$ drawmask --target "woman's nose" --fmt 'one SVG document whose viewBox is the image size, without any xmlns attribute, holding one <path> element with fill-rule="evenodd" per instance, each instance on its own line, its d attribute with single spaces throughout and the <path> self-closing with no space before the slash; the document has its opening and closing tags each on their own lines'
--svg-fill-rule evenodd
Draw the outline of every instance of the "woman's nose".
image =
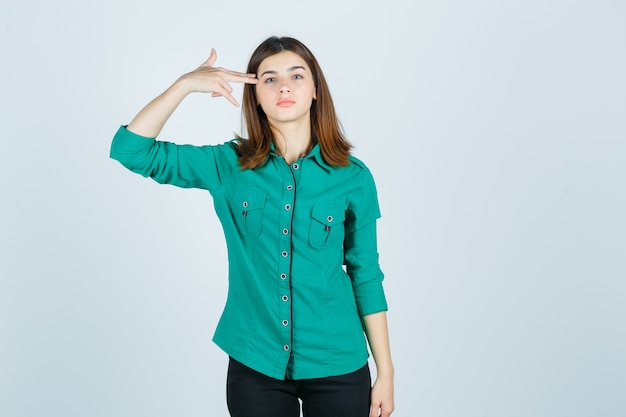
<svg viewBox="0 0 626 417">
<path fill-rule="evenodd" d="M 291 91 L 290 86 L 288 84 L 284 83 L 281 85 L 280 92 L 282 93 L 286 93 Z"/>
</svg>

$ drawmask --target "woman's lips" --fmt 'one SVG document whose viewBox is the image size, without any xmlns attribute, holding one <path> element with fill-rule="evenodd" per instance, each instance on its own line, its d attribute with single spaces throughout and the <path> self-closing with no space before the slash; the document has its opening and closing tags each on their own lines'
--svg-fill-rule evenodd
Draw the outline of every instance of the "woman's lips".
<svg viewBox="0 0 626 417">
<path fill-rule="evenodd" d="M 294 100 L 285 98 L 280 100 L 277 103 L 278 106 L 283 107 L 288 107 L 294 104 L 295 102 Z"/>
</svg>

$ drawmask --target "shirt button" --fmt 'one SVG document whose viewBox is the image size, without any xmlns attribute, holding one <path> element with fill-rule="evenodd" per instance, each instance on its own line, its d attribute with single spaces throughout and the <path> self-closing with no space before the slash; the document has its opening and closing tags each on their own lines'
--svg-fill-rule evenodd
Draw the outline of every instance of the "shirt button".
<svg viewBox="0 0 626 417">
<path fill-rule="evenodd" d="M 282 301 L 285 302 L 287 302 L 289 298 L 288 297 L 287 295 L 283 295 L 282 297 Z"/>
<path fill-rule="evenodd" d="M 286 235 L 290 232 L 289 231 L 287 228 L 284 228 L 282 231 L 283 234 Z"/>
<path fill-rule="evenodd" d="M 292 165 L 293 169 L 297 170 L 299 168 L 299 164 L 297 163 L 295 163 Z"/>
<path fill-rule="evenodd" d="M 287 257 L 289 255 L 287 251 L 284 251 L 280 254 L 284 257 Z"/>
<path fill-rule="evenodd" d="M 287 326 L 289 324 L 288 320 L 283 320 L 282 323 L 283 326 Z"/>
<path fill-rule="evenodd" d="M 293 189 L 293 186 L 291 185 L 287 185 L 286 188 L 289 192 L 290 191 Z"/>
<path fill-rule="evenodd" d="M 289 211 L 289 209 L 290 211 L 292 206 L 288 203 L 289 204 L 287 204 L 284 206 L 285 210 Z"/>
<path fill-rule="evenodd" d="M 289 345 L 284 345 L 283 347 L 284 351 L 289 351 L 290 349 Z"/>
<path fill-rule="evenodd" d="M 281 273 L 283 274 L 280 274 L 280 277 L 283 281 L 284 280 L 288 277 L 287 276 L 285 273 Z"/>
<path fill-rule="evenodd" d="M 248 202 L 246 201 L 245 200 L 242 204 L 244 208 L 248 207 Z"/>
<path fill-rule="evenodd" d="M 333 216 L 329 216 L 331 215 L 327 216 L 327 220 L 329 223 L 333 221 Z"/>
</svg>

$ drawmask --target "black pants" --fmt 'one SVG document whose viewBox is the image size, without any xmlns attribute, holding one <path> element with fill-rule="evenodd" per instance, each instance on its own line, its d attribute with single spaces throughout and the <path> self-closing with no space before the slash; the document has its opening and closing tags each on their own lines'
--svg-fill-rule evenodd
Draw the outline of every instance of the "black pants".
<svg viewBox="0 0 626 417">
<path fill-rule="evenodd" d="M 368 364 L 354 372 L 345 375 L 314 379 L 292 380 L 278 380 L 255 371 L 235 360 L 230 358 L 227 380 L 227 403 L 231 417 L 298 417 L 300 413 L 300 404 L 298 399 L 302 400 L 303 417 L 368 417 L 370 408 L 370 401 L 371 379 Z"/>
</svg>

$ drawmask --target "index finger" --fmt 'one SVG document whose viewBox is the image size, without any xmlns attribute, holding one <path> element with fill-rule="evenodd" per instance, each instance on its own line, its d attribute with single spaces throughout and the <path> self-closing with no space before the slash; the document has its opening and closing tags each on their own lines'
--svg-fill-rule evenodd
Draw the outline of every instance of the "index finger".
<svg viewBox="0 0 626 417">
<path fill-rule="evenodd" d="M 223 78 L 229 82 L 239 82 L 243 83 L 254 84 L 258 83 L 258 79 L 256 78 L 256 74 L 249 74 L 237 72 L 229 70 L 224 70 Z"/>
<path fill-rule="evenodd" d="M 233 76 L 223 77 L 229 82 L 235 82 L 249 84 L 256 84 L 258 83 L 258 79 L 246 75 L 243 75 L 239 76 Z"/>
</svg>

